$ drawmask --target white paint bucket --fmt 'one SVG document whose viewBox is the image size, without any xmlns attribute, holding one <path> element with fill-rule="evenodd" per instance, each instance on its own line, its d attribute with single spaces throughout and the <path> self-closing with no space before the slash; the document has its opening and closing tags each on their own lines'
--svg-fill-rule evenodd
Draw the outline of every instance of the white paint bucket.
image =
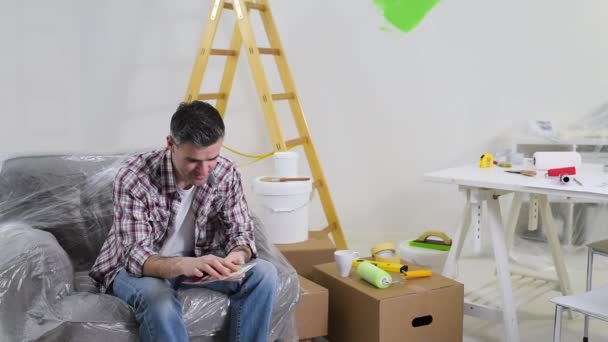
<svg viewBox="0 0 608 342">
<path fill-rule="evenodd" d="M 277 243 L 281 244 L 302 242 L 308 240 L 308 209 L 312 187 L 312 180 L 302 181 L 274 182 L 261 181 L 263 177 L 259 177 L 254 180 L 253 186 L 253 190 L 257 197 L 259 206 L 258 213 L 266 229 L 268 236 L 272 243 Z"/>
<path fill-rule="evenodd" d="M 415 246 L 409 246 L 409 240 L 400 243 L 398 248 L 401 258 L 405 261 L 421 266 L 431 268 L 434 273 L 441 274 L 446 260 L 449 253 L 449 251 L 445 251 L 423 248 Z"/>
</svg>

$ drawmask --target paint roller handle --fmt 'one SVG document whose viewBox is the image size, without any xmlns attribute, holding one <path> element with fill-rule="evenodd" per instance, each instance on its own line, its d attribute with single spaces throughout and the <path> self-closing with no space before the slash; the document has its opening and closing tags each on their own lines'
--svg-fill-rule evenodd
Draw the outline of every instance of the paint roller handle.
<svg viewBox="0 0 608 342">
<path fill-rule="evenodd" d="M 404 279 L 408 279 L 426 277 L 431 277 L 432 275 L 432 270 L 428 269 L 423 269 L 419 270 L 415 270 L 409 271 L 402 273 L 401 277 Z"/>
<path fill-rule="evenodd" d="M 352 263 L 353 266 L 356 267 L 360 266 L 360 264 L 365 263 L 369 263 L 385 271 L 389 272 L 398 273 L 402 273 L 408 271 L 408 265 L 396 263 L 390 263 L 364 259 L 355 259 Z"/>
</svg>

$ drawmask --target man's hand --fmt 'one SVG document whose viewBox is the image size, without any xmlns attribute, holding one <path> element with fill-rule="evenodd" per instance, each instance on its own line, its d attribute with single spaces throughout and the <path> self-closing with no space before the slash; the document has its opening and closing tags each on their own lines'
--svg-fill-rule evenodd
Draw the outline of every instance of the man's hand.
<svg viewBox="0 0 608 342">
<path fill-rule="evenodd" d="M 245 246 L 241 246 L 234 249 L 226 256 L 225 260 L 233 264 L 237 265 L 241 265 L 245 263 L 250 259 L 251 255 L 249 248 Z"/>
<path fill-rule="evenodd" d="M 181 274 L 190 277 L 202 277 L 206 274 L 210 275 L 213 278 L 220 279 L 228 276 L 233 272 L 240 270 L 236 265 L 225 258 L 223 258 L 213 255 L 206 255 L 199 257 L 189 257 L 183 258 L 179 265 Z"/>
</svg>

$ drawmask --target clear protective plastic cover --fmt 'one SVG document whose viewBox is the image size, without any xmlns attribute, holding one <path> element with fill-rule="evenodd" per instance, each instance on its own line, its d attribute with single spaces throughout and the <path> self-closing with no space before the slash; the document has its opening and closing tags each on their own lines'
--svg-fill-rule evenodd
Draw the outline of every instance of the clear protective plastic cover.
<svg viewBox="0 0 608 342">
<path fill-rule="evenodd" d="M 53 155 L 4 158 L 0 163 L 0 341 L 138 341 L 137 325 L 131 308 L 115 296 L 99 293 L 88 273 L 112 224 L 112 183 L 119 168 L 130 154 L 100 156 L 68 155 Z M 297 273 L 264 234 L 260 220 L 256 219 L 256 244 L 259 258 L 272 262 L 277 268 L 280 280 L 271 322 L 269 340 L 297 341 L 294 315 L 300 292 Z M 192 341 L 222 341 L 226 330 L 229 300 L 225 295 L 206 289 L 179 290 L 178 295 L 183 304 L 184 319 Z"/>
</svg>

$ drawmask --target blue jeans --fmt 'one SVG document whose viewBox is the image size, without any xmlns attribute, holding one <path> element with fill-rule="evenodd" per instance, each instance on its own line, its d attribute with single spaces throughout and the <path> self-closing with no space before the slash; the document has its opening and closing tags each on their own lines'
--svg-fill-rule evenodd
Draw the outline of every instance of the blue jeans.
<svg viewBox="0 0 608 342">
<path fill-rule="evenodd" d="M 118 274 L 113 282 L 112 293 L 132 307 L 139 325 L 139 335 L 142 342 L 159 341 L 168 342 L 179 341 L 188 342 L 188 335 L 186 327 L 182 317 L 182 306 L 177 297 L 177 290 L 195 287 L 190 285 L 182 285 L 176 280 L 169 280 L 152 277 L 134 277 L 123 269 Z M 220 281 L 197 287 L 203 287 L 226 294 L 230 297 L 229 328 L 228 334 L 229 341 L 262 342 L 267 342 L 271 314 L 278 282 L 277 270 L 274 265 L 269 262 L 259 259 L 255 259 L 257 265 L 247 272 L 245 278 L 240 281 Z"/>
</svg>

